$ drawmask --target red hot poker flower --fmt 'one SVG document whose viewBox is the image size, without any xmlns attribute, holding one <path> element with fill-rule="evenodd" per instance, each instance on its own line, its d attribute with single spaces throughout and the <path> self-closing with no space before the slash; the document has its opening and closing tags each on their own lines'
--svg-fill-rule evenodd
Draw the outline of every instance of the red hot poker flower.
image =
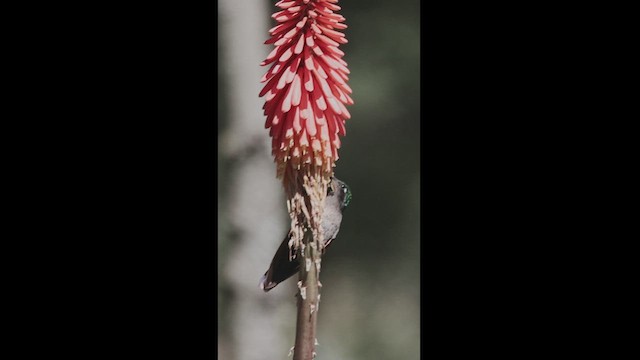
<svg viewBox="0 0 640 360">
<path fill-rule="evenodd" d="M 267 82 L 259 96 L 265 96 L 264 113 L 267 117 L 265 127 L 270 129 L 269 133 L 272 138 L 272 150 L 278 169 L 277 176 L 281 179 L 286 172 L 298 170 L 303 166 L 308 172 L 325 177 L 332 176 L 340 145 L 339 135 L 345 136 L 345 121 L 351 117 L 345 106 L 353 104 L 351 97 L 352 90 L 347 84 L 349 71 L 346 63 L 342 58 L 344 54 L 338 47 L 347 42 L 343 33 L 338 31 L 346 28 L 344 17 L 334 12 L 340 9 L 336 0 L 296 0 L 292 1 L 280 1 L 275 5 L 282 9 L 271 16 L 280 24 L 270 29 L 271 38 L 264 44 L 274 44 L 275 48 L 260 65 L 272 65 L 260 82 Z"/>
</svg>

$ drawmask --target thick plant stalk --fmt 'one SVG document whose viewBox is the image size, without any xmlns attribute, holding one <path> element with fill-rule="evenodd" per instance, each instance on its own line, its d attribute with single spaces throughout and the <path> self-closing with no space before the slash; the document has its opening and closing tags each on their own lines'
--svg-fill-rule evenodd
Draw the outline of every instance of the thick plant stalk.
<svg viewBox="0 0 640 360">
<path fill-rule="evenodd" d="M 320 298 L 319 291 L 319 272 L 317 267 L 312 265 L 307 269 L 305 266 L 300 273 L 299 289 L 298 296 L 298 310 L 297 317 L 295 346 L 293 360 L 309 360 L 315 357 L 316 329 L 318 311 Z M 300 262 L 313 264 L 320 259 L 320 253 L 315 245 L 312 236 L 305 236 L 305 255 Z"/>
<path fill-rule="evenodd" d="M 315 356 L 316 332 L 317 317 L 320 299 L 319 280 L 321 258 L 323 243 L 323 232 L 321 224 L 327 188 L 330 178 L 318 171 L 313 175 L 302 175 L 293 171 L 286 171 L 285 176 L 287 187 L 289 212 L 292 220 L 291 227 L 293 231 L 292 241 L 290 247 L 295 250 L 300 266 L 297 297 L 298 308 L 296 326 L 296 335 L 293 360 L 312 360 Z M 317 168 L 307 168 L 307 170 L 320 170 Z"/>
</svg>

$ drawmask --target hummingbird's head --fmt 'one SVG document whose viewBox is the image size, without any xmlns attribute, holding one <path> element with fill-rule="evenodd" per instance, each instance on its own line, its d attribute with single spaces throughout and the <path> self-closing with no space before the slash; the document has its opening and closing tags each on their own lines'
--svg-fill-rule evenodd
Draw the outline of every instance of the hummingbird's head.
<svg viewBox="0 0 640 360">
<path fill-rule="evenodd" d="M 350 189 L 347 184 L 337 178 L 333 177 L 331 182 L 328 187 L 327 192 L 327 196 L 337 196 L 340 204 L 340 209 L 342 210 L 348 206 L 352 198 L 352 194 Z"/>
</svg>

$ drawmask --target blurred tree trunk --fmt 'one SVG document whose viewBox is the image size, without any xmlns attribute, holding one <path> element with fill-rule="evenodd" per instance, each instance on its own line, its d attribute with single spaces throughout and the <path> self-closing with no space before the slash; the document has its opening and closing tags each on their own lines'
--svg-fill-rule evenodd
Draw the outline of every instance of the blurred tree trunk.
<svg viewBox="0 0 640 360">
<path fill-rule="evenodd" d="M 281 184 L 275 177 L 276 172 L 271 153 L 270 139 L 264 127 L 265 118 L 262 111 L 263 100 L 258 97 L 261 87 L 260 80 L 265 70 L 259 64 L 266 56 L 269 50 L 263 43 L 267 37 L 269 14 L 264 1 L 242 0 L 220 0 L 219 5 L 219 25 L 220 61 L 226 71 L 224 92 L 227 100 L 226 128 L 219 139 L 220 160 L 227 165 L 220 169 L 223 186 L 218 190 L 225 202 L 218 204 L 219 221 L 221 230 L 219 248 L 224 248 L 219 254 L 219 281 L 224 295 L 223 304 L 219 311 L 223 329 L 219 333 L 219 357 L 223 360 L 260 360 L 285 358 L 294 341 L 286 335 L 287 325 L 293 321 L 292 317 L 294 297 L 286 285 L 267 294 L 259 288 L 259 279 L 266 270 L 276 249 L 284 237 L 286 229 L 285 201 Z"/>
</svg>

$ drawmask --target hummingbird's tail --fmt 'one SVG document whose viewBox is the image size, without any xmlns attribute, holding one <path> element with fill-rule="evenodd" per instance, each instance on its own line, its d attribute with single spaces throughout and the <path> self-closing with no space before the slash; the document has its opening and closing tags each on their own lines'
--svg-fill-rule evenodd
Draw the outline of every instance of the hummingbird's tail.
<svg viewBox="0 0 640 360">
<path fill-rule="evenodd" d="M 291 234 L 284 239 L 273 258 L 269 268 L 261 278 L 259 286 L 263 291 L 267 292 L 276 286 L 281 282 L 298 273 L 299 269 L 299 263 L 297 259 L 289 260 L 289 249 L 288 244 Z"/>
</svg>

